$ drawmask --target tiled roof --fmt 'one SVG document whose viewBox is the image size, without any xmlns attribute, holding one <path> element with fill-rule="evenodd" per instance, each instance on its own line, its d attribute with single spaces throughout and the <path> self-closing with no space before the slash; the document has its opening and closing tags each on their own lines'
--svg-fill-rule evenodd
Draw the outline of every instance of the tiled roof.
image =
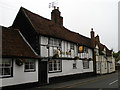
<svg viewBox="0 0 120 90">
<path fill-rule="evenodd" d="M 97 41 L 95 41 L 95 44 L 98 45 L 99 49 L 99 53 L 102 54 L 103 54 L 102 51 L 104 51 L 104 47 L 106 50 L 106 54 L 107 56 L 111 56 L 112 54 L 112 50 L 109 50 L 106 46 L 101 43 Z"/>
<path fill-rule="evenodd" d="M 38 58 L 37 54 L 36 56 L 35 54 L 23 39 L 21 35 L 20 34 L 18 28 L 17 30 L 4 27 L 2 27 L 2 56 L 15 57 L 19 57 L 34 58 Z"/>
<path fill-rule="evenodd" d="M 84 45 L 88 47 L 92 47 L 91 44 L 91 39 L 82 35 L 81 35 L 78 33 L 73 32 L 69 30 L 63 26 L 58 25 L 53 23 L 52 20 L 47 19 L 36 14 L 31 12 L 31 11 L 28 10 L 22 7 L 21 10 L 23 10 L 24 13 L 28 19 L 31 23 L 31 24 L 34 28 L 36 32 L 42 35 L 50 36 L 53 37 L 65 40 L 72 42 L 77 43 L 81 45 Z"/>
</svg>

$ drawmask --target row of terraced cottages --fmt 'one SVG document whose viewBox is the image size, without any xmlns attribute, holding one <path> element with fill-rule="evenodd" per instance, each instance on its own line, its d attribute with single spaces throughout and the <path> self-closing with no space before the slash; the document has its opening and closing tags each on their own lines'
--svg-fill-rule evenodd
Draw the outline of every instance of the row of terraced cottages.
<svg viewBox="0 0 120 90">
<path fill-rule="evenodd" d="M 115 70 L 114 57 L 113 59 L 112 51 L 108 49 L 105 45 L 101 44 L 99 40 L 99 36 L 95 37 L 93 29 L 91 29 L 91 38 L 86 37 L 77 33 L 73 32 L 69 30 L 63 26 L 63 17 L 61 17 L 60 12 L 58 8 L 53 10 L 51 14 L 51 20 L 49 20 L 45 18 L 33 13 L 25 8 L 21 7 L 14 21 L 12 26 L 8 28 L 2 27 L 2 59 L 0 63 L 1 70 L 2 72 L 0 73 L 1 77 L 0 80 L 2 83 L 0 87 L 10 86 L 23 84 L 32 83 L 46 84 L 58 81 L 67 79 L 68 80 L 72 79 L 74 77 L 81 78 L 85 76 L 94 75 L 97 73 L 100 74 L 104 74 L 114 72 Z"/>
</svg>

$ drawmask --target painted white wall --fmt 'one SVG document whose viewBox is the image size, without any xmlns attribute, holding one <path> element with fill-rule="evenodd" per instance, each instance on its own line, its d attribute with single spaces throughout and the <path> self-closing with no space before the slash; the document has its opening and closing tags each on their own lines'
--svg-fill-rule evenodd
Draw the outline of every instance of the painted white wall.
<svg viewBox="0 0 120 90">
<path fill-rule="evenodd" d="M 74 60 L 62 60 L 62 72 L 53 73 L 49 73 L 48 76 L 49 78 L 54 77 L 62 76 L 67 75 L 77 74 L 82 73 L 89 72 L 93 72 L 93 61 L 90 61 L 89 64 L 89 69 L 83 69 L 83 64 L 82 60 L 76 60 L 77 65 L 77 69 L 73 69 L 73 66 Z"/>
<path fill-rule="evenodd" d="M 48 43 L 48 38 L 43 36 L 41 36 L 39 37 L 40 43 L 40 53 L 42 57 L 48 57 L 48 51 L 47 47 Z"/>
<path fill-rule="evenodd" d="M 34 60 L 37 62 L 35 62 L 36 66 L 36 71 L 32 72 L 24 72 L 24 65 L 20 66 L 16 65 L 15 60 L 14 58 L 13 63 L 13 77 L 5 78 L 0 78 L 0 82 L 2 82 L 2 84 L 0 84 L 0 87 L 5 86 L 15 85 L 20 84 L 29 83 L 34 82 L 38 82 L 38 60 Z"/>
<path fill-rule="evenodd" d="M 103 55 L 98 55 L 100 56 L 96 56 L 96 61 L 99 61 L 101 63 L 100 70 L 99 72 L 97 69 L 97 73 L 100 74 L 101 73 L 102 74 L 111 73 L 115 71 L 115 59 L 111 56 L 107 56 L 107 60 Z M 110 65 L 110 62 L 112 62 L 113 67 L 111 69 Z M 105 61 L 106 63 L 107 68 L 105 68 Z M 105 49 L 104 48 L 104 50 L 105 50 Z M 107 63 L 107 61 L 108 61 L 108 62 Z M 96 66 L 96 68 L 97 68 L 97 67 Z"/>
<path fill-rule="evenodd" d="M 107 60 L 112 62 L 108 62 L 109 65 L 109 68 L 108 66 L 109 72 L 107 73 L 111 73 L 115 71 L 115 58 L 114 58 L 111 56 L 110 55 L 107 59 Z M 112 63 L 112 69 L 111 67 L 110 63 L 111 65 Z"/>
<path fill-rule="evenodd" d="M 75 50 L 70 49 L 70 45 L 71 43 L 67 41 L 62 40 L 61 45 L 61 49 L 64 54 L 60 55 L 59 53 L 59 56 L 73 58 L 76 56 L 79 56 L 80 58 L 92 58 L 93 55 L 92 50 L 93 49 L 88 48 L 88 53 L 78 53 L 78 48 L 76 44 L 74 44 L 74 49 Z M 41 57 L 48 57 L 48 55 L 53 56 L 54 54 L 53 55 L 54 51 L 53 53 L 54 49 L 57 49 L 57 47 L 49 46 L 49 49 L 46 48 L 46 47 L 48 44 L 48 37 L 40 36 L 40 44 L 41 46 L 40 47 Z M 71 50 L 71 55 L 67 55 L 66 52 L 68 51 L 69 52 Z M 49 55 L 48 53 L 49 50 Z M 60 51 L 59 52 L 60 54 Z M 84 56 L 85 54 L 85 57 Z"/>
<path fill-rule="evenodd" d="M 62 72 L 53 73 L 49 73 L 48 76 L 49 78 L 54 77 L 62 76 L 67 75 L 75 74 L 80 73 L 93 72 L 93 61 L 90 61 L 89 64 L 89 69 L 83 69 L 83 64 L 82 60 L 77 60 L 77 69 L 73 69 L 73 66 L 74 60 L 62 60 Z M 62 39 L 61 45 L 61 49 L 64 54 L 60 55 L 59 53 L 59 56 L 71 58 L 75 58 L 73 57 L 78 56 L 78 50 L 77 50 L 78 48 L 76 44 L 74 44 L 74 50 L 71 49 L 70 46 L 71 43 L 67 41 L 63 40 Z M 41 49 L 40 48 L 41 52 L 40 50 L 41 54 L 41 57 L 48 57 L 48 55 L 53 56 L 54 49 L 57 49 L 57 47 L 49 46 L 49 55 L 48 53 L 48 49 L 46 47 L 48 44 L 48 37 L 40 36 L 40 43 L 41 47 L 40 45 Z M 89 48 L 88 50 L 88 54 L 87 52 L 86 57 L 91 58 L 92 58 L 93 54 L 92 56 L 93 52 L 92 54 L 92 49 Z M 69 51 L 71 50 L 71 55 L 67 55 L 66 52 Z M 60 54 L 60 51 L 59 52 Z M 80 54 L 79 55 L 80 57 Z"/>
</svg>

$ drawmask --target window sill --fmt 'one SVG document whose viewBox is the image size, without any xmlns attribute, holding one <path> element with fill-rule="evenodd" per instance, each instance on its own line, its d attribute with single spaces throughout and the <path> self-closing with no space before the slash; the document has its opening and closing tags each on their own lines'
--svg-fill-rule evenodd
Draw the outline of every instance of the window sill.
<svg viewBox="0 0 120 90">
<path fill-rule="evenodd" d="M 1 77 L 0 78 L 10 78 L 14 76 L 3 76 Z"/>
<path fill-rule="evenodd" d="M 78 67 L 74 68 L 72 69 L 78 69 L 76 68 Z"/>
<path fill-rule="evenodd" d="M 61 70 L 59 71 L 50 71 L 47 73 L 58 73 L 63 71 Z"/>
<path fill-rule="evenodd" d="M 88 68 L 82 68 L 85 69 L 90 69 Z"/>
<path fill-rule="evenodd" d="M 37 70 L 26 70 L 23 72 L 35 72 Z"/>
</svg>

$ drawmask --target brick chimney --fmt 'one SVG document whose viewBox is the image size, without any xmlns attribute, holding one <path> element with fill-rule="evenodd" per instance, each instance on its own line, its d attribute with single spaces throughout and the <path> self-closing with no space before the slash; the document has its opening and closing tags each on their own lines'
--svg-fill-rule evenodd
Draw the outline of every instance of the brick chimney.
<svg viewBox="0 0 120 90">
<path fill-rule="evenodd" d="M 91 44 L 93 48 L 93 66 L 94 74 L 96 74 L 96 57 L 94 49 L 95 49 L 95 37 L 94 32 L 92 27 L 91 29 L 91 33 L 90 31 L 91 35 Z"/>
<path fill-rule="evenodd" d="M 51 20 L 56 24 L 63 26 L 63 17 L 60 16 L 61 14 L 60 10 L 59 12 L 59 7 L 57 7 L 57 10 L 55 6 L 54 5 L 54 10 L 52 10 L 51 15 Z"/>
<path fill-rule="evenodd" d="M 94 38 L 94 32 L 92 27 L 91 30 L 91 39 Z"/>
<path fill-rule="evenodd" d="M 91 42 L 93 49 L 95 46 L 95 37 L 94 32 L 92 27 L 91 30 Z"/>
</svg>

